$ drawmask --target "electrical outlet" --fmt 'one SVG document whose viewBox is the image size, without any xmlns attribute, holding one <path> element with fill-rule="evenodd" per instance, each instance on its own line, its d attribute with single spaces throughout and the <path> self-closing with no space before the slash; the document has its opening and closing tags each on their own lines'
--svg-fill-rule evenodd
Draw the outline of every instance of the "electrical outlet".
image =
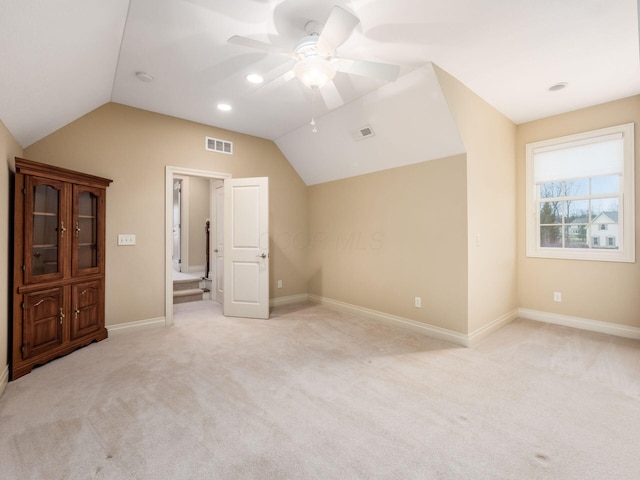
<svg viewBox="0 0 640 480">
<path fill-rule="evenodd" d="M 278 280 L 277 283 L 277 287 L 278 289 L 282 288 L 283 282 L 282 284 L 282 280 Z"/>
<path fill-rule="evenodd" d="M 553 296 L 553 300 L 556 302 L 562 302 L 562 296 L 561 292 L 554 292 Z"/>
<path fill-rule="evenodd" d="M 421 297 L 416 296 L 414 300 L 414 304 L 416 308 L 422 308 L 421 303 Z"/>
<path fill-rule="evenodd" d="M 135 234 L 119 234 L 118 237 L 118 245 L 121 246 L 131 246 L 136 244 L 136 238 Z"/>
</svg>

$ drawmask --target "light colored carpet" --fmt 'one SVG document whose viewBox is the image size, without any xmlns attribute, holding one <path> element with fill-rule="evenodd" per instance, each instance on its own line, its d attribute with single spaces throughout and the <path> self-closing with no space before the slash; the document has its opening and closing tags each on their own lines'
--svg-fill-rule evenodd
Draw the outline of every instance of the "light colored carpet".
<svg viewBox="0 0 640 480">
<path fill-rule="evenodd" d="M 177 305 L 174 327 L 116 336 L 55 361 L 10 384 L 0 399 L 0 478 L 5 479 L 549 479 L 640 479 L 640 342 L 521 320 L 515 321 L 472 349 L 466 349 L 315 305 L 278 307 L 269 321 L 222 317 L 215 303 L 204 301 Z"/>
</svg>

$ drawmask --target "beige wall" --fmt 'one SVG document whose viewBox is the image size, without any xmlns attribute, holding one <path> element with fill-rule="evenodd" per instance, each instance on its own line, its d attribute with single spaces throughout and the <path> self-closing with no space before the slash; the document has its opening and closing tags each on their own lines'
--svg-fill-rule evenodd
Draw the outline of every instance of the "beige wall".
<svg viewBox="0 0 640 480">
<path fill-rule="evenodd" d="M 515 157 L 516 126 L 450 75 L 434 67 L 467 152 L 463 155 L 310 187 L 309 191 L 310 269 L 309 293 L 426 323 L 466 334 L 475 332 L 497 320 L 513 318 L 517 310 L 516 237 L 516 184 Z M 416 309 L 413 305 L 414 296 L 422 297 L 423 309 Z"/>
<path fill-rule="evenodd" d="M 205 223 L 210 216 L 210 196 L 209 179 L 200 177 L 189 177 L 189 254 L 188 259 L 190 268 L 206 266 L 206 244 Z"/>
<path fill-rule="evenodd" d="M 467 152 L 467 197 L 468 301 L 468 333 L 472 333 L 501 318 L 513 318 L 517 309 L 516 260 L 516 211 L 515 207 L 516 191 L 515 152 L 516 125 L 447 73 L 435 67 L 437 75 Z"/>
<path fill-rule="evenodd" d="M 8 336 L 9 322 L 8 317 L 10 304 L 13 300 L 9 295 L 8 279 L 13 271 L 9 253 L 12 248 L 9 232 L 10 205 L 13 201 L 9 198 L 11 194 L 10 181 L 11 183 L 10 169 L 14 171 L 14 156 L 22 156 L 23 152 L 21 147 L 0 120 L 0 156 L 3 160 L 4 165 L 0 170 L 0 218 L 5 219 L 0 222 L 0 255 L 0 395 L 4 387 L 3 377 L 8 371 Z"/>
<path fill-rule="evenodd" d="M 307 234 L 306 211 L 306 187 L 273 142 L 116 104 L 108 103 L 25 149 L 24 154 L 27 158 L 114 179 L 107 191 L 106 312 L 107 325 L 164 317 L 165 239 L 165 165 L 229 173 L 236 177 L 268 176 L 270 184 L 270 204 L 271 256 L 270 271 L 272 296 L 285 296 L 306 293 L 306 253 L 288 240 L 291 236 Z M 204 150 L 205 135 L 234 141 L 234 156 Z M 117 247 L 116 240 L 118 233 L 136 233 L 137 244 L 132 247 Z M 284 289 L 276 289 L 273 283 L 276 278 L 283 280 Z"/>
<path fill-rule="evenodd" d="M 524 124 L 518 127 L 517 143 L 518 219 L 518 291 L 520 307 L 528 309 L 632 326 L 640 327 L 640 228 L 640 192 L 638 188 L 640 176 L 640 96 L 636 96 Z M 636 204 L 635 208 L 636 246 L 636 263 L 625 263 L 529 258 L 526 257 L 525 224 L 525 145 L 528 143 L 635 121 L 635 166 Z M 553 292 L 562 292 L 562 303 L 553 302 Z"/>
<path fill-rule="evenodd" d="M 460 155 L 313 186 L 309 188 L 309 293 L 463 333 L 467 332 L 467 315 L 466 178 L 465 155 Z M 414 308 L 414 296 L 421 296 L 423 309 Z"/>
</svg>

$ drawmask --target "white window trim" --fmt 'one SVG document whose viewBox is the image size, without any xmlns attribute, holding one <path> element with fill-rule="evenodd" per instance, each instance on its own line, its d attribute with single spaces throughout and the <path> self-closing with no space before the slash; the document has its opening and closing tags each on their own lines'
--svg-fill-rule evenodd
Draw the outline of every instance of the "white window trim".
<svg viewBox="0 0 640 480">
<path fill-rule="evenodd" d="M 620 125 L 562 137 L 526 144 L 526 257 L 622 262 L 635 262 L 635 180 L 634 165 L 635 161 L 634 144 L 634 123 Z M 536 206 L 536 190 L 534 182 L 533 157 L 534 150 L 546 147 L 573 142 L 584 142 L 591 138 L 618 133 L 622 133 L 624 141 L 623 173 L 624 177 L 619 208 L 620 228 L 618 250 L 599 249 L 569 248 L 559 248 L 539 247 L 539 212 Z"/>
</svg>

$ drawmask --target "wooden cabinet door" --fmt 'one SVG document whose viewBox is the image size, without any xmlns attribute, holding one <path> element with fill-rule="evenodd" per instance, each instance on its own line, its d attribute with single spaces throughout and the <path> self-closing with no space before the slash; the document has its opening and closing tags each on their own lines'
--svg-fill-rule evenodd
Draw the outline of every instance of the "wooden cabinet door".
<svg viewBox="0 0 640 480">
<path fill-rule="evenodd" d="M 63 323 L 65 315 L 63 310 L 64 300 L 64 294 L 63 287 L 56 287 L 41 291 L 25 294 L 24 299 L 22 339 L 22 358 L 27 359 L 48 351 L 61 345 L 63 340 Z"/>
<path fill-rule="evenodd" d="M 102 189 L 79 185 L 73 185 L 73 200 L 72 225 L 73 229 L 71 262 L 72 266 L 72 276 L 103 273 L 104 267 L 104 245 L 105 191 Z"/>
<path fill-rule="evenodd" d="M 104 311 L 103 300 L 104 302 L 103 283 L 101 280 L 78 283 L 71 286 L 71 307 L 72 309 L 70 323 L 70 340 L 72 341 L 87 335 L 95 334 L 101 330 L 104 324 L 102 316 Z"/>
<path fill-rule="evenodd" d="M 24 284 L 52 281 L 68 276 L 68 264 L 65 260 L 68 248 L 68 238 L 71 233 L 68 211 L 68 193 L 69 185 L 63 182 L 39 177 L 26 176 L 24 194 L 24 263 L 23 267 L 24 275 Z"/>
</svg>

